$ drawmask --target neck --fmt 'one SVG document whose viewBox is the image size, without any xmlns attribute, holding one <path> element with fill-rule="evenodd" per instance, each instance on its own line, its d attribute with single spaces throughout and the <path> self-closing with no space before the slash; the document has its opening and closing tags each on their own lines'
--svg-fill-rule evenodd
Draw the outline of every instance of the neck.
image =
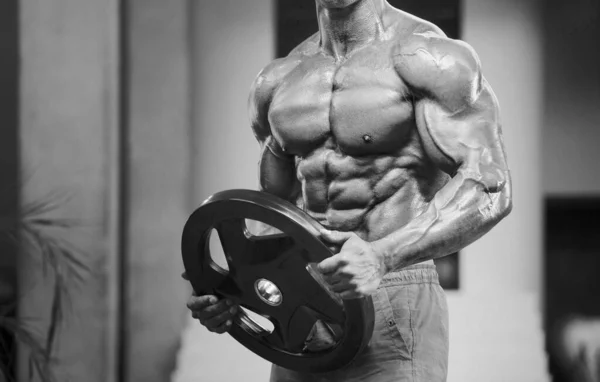
<svg viewBox="0 0 600 382">
<path fill-rule="evenodd" d="M 357 2 L 349 6 L 342 8 L 327 8 L 317 5 L 317 13 L 322 47 L 337 59 L 341 59 L 346 56 L 354 50 L 361 47 L 380 36 L 383 30 L 382 21 L 382 16 L 385 3 L 385 0 L 358 0 Z"/>
</svg>

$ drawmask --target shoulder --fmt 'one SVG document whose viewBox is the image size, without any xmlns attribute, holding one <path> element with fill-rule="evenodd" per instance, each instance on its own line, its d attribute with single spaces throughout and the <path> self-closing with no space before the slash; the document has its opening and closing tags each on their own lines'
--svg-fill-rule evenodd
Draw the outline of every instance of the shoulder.
<svg viewBox="0 0 600 382">
<path fill-rule="evenodd" d="M 289 74 L 292 70 L 298 66 L 302 59 L 302 54 L 293 52 L 286 57 L 275 59 L 261 70 L 255 78 L 251 86 L 248 102 L 248 109 L 251 123 L 255 134 L 258 139 L 262 140 L 271 134 L 268 121 L 268 110 L 274 93 L 287 74 Z"/>
<path fill-rule="evenodd" d="M 288 56 L 280 58 L 274 60 L 262 69 L 255 78 L 252 84 L 249 99 L 249 105 L 251 113 L 259 114 L 260 110 L 267 108 L 273 94 L 276 89 L 284 78 L 300 64 L 307 55 L 311 55 L 317 52 L 319 48 L 319 36 L 318 33 L 311 36 L 300 44 L 290 52 Z"/>
<path fill-rule="evenodd" d="M 286 75 L 290 72 L 298 65 L 300 61 L 298 57 L 293 57 L 289 56 L 274 60 L 262 69 L 255 78 L 251 86 L 249 101 L 250 103 L 250 107 L 259 107 L 265 103 L 269 102 L 274 91 Z"/>
<path fill-rule="evenodd" d="M 393 50 L 393 59 L 395 68 L 402 79 L 414 90 L 424 96 L 434 97 L 446 102 L 451 109 L 454 103 L 464 105 L 465 101 L 471 101 L 477 98 L 482 86 L 481 64 L 475 51 L 470 45 L 462 41 L 448 38 L 440 29 L 429 23 L 425 22 L 416 24 L 411 32 L 396 41 Z"/>
<path fill-rule="evenodd" d="M 252 86 L 252 90 L 261 94 L 275 88 L 287 74 L 300 64 L 304 56 L 312 54 L 317 50 L 318 50 L 319 38 L 318 34 L 314 34 L 300 44 L 289 53 L 288 56 L 280 58 L 274 60 L 261 70 L 256 77 Z"/>
<path fill-rule="evenodd" d="M 288 57 L 275 59 L 261 70 L 255 78 L 251 87 L 251 97 L 265 98 L 269 98 L 271 93 L 278 85 L 281 81 L 298 63 L 296 59 Z"/>
</svg>

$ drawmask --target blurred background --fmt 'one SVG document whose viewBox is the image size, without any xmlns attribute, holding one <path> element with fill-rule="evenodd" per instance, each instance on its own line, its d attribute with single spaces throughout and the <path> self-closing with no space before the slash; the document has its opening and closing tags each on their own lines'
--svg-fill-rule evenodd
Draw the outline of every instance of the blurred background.
<svg viewBox="0 0 600 382">
<path fill-rule="evenodd" d="M 0 381 L 238 381 L 268 381 L 269 365 L 226 335 L 213 335 L 191 320 L 185 304 L 191 288 L 179 277 L 183 269 L 179 248 L 181 231 L 188 215 L 209 195 L 228 188 L 257 188 L 258 147 L 249 127 L 246 105 L 250 84 L 260 69 L 317 30 L 313 0 L 1 0 L 0 5 L 0 321 Z M 599 0 L 389 0 L 392 5 L 438 24 L 450 36 L 467 40 L 480 55 L 484 73 L 500 100 L 506 146 L 514 184 L 514 212 L 485 237 L 437 265 L 448 293 L 451 343 L 449 381 L 579 382 L 600 381 L 600 224 L 597 217 L 600 212 L 600 4 Z"/>
</svg>

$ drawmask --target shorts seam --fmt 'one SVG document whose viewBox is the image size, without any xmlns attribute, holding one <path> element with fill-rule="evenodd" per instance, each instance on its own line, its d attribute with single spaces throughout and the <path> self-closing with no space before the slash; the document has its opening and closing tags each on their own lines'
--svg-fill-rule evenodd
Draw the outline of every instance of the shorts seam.
<svg viewBox="0 0 600 382">
<path fill-rule="evenodd" d="M 440 285 L 438 280 L 418 280 L 413 281 L 405 280 L 400 280 L 396 281 L 387 279 L 389 280 L 385 280 L 380 284 L 382 287 L 395 286 L 410 285 L 425 284 L 429 284 Z"/>
<path fill-rule="evenodd" d="M 415 346 L 415 333 L 413 319 L 413 309 L 410 303 L 410 301 L 412 301 L 413 296 L 408 296 L 409 298 L 409 302 L 408 306 L 409 310 L 409 325 L 411 332 L 411 343 L 410 360 L 411 364 L 412 378 L 413 382 L 416 380 L 416 374 L 414 358 Z M 408 291 L 410 294 L 410 289 Z"/>
<path fill-rule="evenodd" d="M 384 276 L 380 284 L 380 285 L 385 286 L 410 285 L 427 283 L 434 284 L 439 284 L 439 277 L 435 268 L 428 268 L 426 269 L 415 269 L 397 272 L 389 273 Z"/>
</svg>

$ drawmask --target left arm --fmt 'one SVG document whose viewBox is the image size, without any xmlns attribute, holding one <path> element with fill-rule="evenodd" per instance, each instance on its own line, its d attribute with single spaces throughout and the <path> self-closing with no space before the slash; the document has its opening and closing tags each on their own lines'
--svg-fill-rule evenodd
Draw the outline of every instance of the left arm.
<svg viewBox="0 0 600 382">
<path fill-rule="evenodd" d="M 481 237 L 510 212 L 512 206 L 510 177 L 502 140 L 497 99 L 481 74 L 479 61 L 473 50 L 465 43 L 443 37 L 433 32 L 415 34 L 414 42 L 398 49 L 395 57 L 397 70 L 413 92 L 417 127 L 426 152 L 435 164 L 451 176 L 447 184 L 438 191 L 423 212 L 400 229 L 372 243 L 367 243 L 349 233 L 324 233 L 324 237 L 331 241 L 344 242 L 339 258 L 332 257 L 322 263 L 322 271 L 330 276 L 333 284 L 338 283 L 343 296 L 352 297 L 373 293 L 385 273 L 424 261 L 444 256 L 461 249 Z M 371 269 L 363 278 L 350 275 L 352 254 L 363 262 L 370 258 Z"/>
<path fill-rule="evenodd" d="M 417 127 L 427 153 L 436 165 L 451 175 L 449 182 L 437 192 L 425 211 L 399 230 L 373 243 L 383 253 L 386 269 L 395 270 L 413 264 L 447 255 L 463 248 L 481 237 L 509 213 L 511 209 L 511 182 L 502 140 L 498 103 L 493 91 L 481 73 L 479 61 L 474 51 L 467 44 L 425 33 L 421 44 L 399 51 L 398 70 L 409 83 L 415 95 L 415 110 Z"/>
</svg>

